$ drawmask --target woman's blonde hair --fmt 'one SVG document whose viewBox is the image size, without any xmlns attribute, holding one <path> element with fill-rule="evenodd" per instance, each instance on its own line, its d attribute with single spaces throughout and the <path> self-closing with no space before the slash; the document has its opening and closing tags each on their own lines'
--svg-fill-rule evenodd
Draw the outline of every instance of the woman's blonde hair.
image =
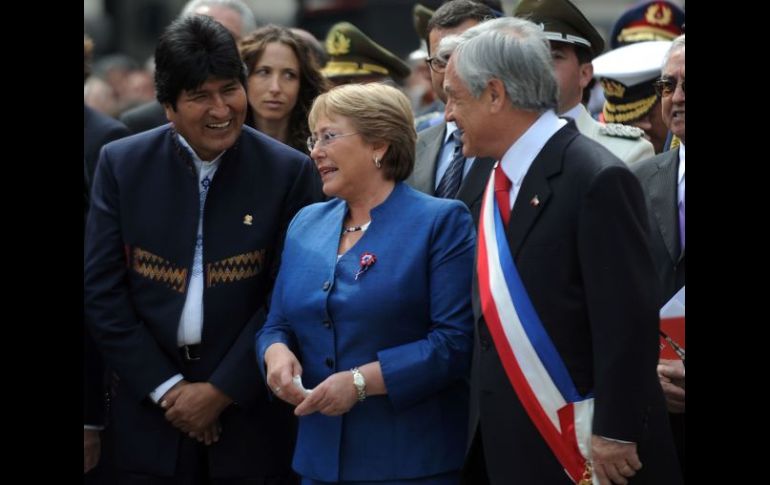
<svg viewBox="0 0 770 485">
<path fill-rule="evenodd" d="M 314 132 L 318 117 L 323 115 L 327 117 L 342 116 L 350 120 L 356 132 L 368 143 L 385 142 L 390 145 L 380 162 L 387 180 L 404 181 L 411 173 L 414 166 L 416 135 L 410 101 L 399 89 L 380 83 L 368 84 L 351 84 L 338 86 L 317 97 L 309 113 L 309 127 Z"/>
</svg>

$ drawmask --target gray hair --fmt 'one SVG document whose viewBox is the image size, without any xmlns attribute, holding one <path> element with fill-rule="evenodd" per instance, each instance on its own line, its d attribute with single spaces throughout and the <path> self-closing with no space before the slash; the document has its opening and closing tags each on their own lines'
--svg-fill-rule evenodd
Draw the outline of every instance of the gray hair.
<svg viewBox="0 0 770 485">
<path fill-rule="evenodd" d="M 504 17 L 481 23 L 469 29 L 459 36 L 450 36 L 442 39 L 437 54 L 443 60 L 448 60 L 450 55 L 455 57 L 455 69 L 458 76 L 467 87 L 474 98 L 478 98 L 484 90 L 490 80 L 494 78 L 503 82 L 506 93 L 515 108 L 542 113 L 550 109 L 556 109 L 558 102 L 558 85 L 553 68 L 550 45 L 541 28 L 527 20 L 514 17 Z"/>
<path fill-rule="evenodd" d="M 676 52 L 680 50 L 684 50 L 685 46 L 685 34 L 682 34 L 673 40 L 672 43 L 664 56 L 661 70 L 663 70 L 668 62 L 671 56 Z"/>
<path fill-rule="evenodd" d="M 241 19 L 242 27 L 242 37 L 257 29 L 257 22 L 254 14 L 250 7 L 241 0 L 189 0 L 183 8 L 179 17 L 182 18 L 193 14 L 196 9 L 203 6 L 220 6 L 228 8 L 238 13 Z"/>
</svg>

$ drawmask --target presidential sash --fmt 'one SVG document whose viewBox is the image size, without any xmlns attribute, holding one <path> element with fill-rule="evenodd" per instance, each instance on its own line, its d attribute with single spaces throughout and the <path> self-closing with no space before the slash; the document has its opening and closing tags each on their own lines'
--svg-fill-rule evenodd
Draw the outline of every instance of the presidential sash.
<svg viewBox="0 0 770 485">
<path fill-rule="evenodd" d="M 507 242 L 504 226 L 494 194 L 495 170 L 489 179 L 482 204 L 478 235 L 477 272 L 482 312 L 507 376 L 528 415 L 572 481 L 581 485 L 592 483 L 590 459 L 593 406 L 593 395 L 580 396 L 559 354 L 543 326 L 520 278 Z"/>
</svg>

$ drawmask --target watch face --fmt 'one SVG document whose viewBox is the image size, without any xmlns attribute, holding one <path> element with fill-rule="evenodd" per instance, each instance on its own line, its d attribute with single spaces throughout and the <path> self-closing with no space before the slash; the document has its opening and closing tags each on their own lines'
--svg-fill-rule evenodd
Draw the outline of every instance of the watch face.
<svg viewBox="0 0 770 485">
<path fill-rule="evenodd" d="M 364 384 L 364 379 L 362 375 L 358 373 L 357 373 L 355 374 L 354 375 L 354 384 L 357 386 L 363 386 Z"/>
</svg>

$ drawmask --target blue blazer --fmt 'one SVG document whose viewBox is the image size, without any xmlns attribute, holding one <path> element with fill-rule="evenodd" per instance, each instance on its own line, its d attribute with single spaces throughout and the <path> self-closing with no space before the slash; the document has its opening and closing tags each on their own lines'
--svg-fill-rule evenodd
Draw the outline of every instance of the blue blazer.
<svg viewBox="0 0 770 485">
<path fill-rule="evenodd" d="M 311 389 L 332 374 L 379 360 L 388 394 L 369 397 L 342 416 L 331 417 L 316 413 L 301 418 L 293 466 L 300 475 L 321 481 L 358 480 L 395 480 L 421 477 L 461 469 L 467 432 L 468 382 L 473 327 L 471 297 L 475 236 L 469 211 L 460 201 L 432 198 L 398 182 L 386 201 L 371 211 L 372 223 L 361 239 L 337 261 L 337 250 L 347 205 L 339 198 L 305 207 L 290 224 L 267 323 L 257 335 L 257 354 L 264 372 L 264 352 L 272 343 L 284 342 L 294 350 L 303 367 L 303 384 Z M 362 252 L 372 252 L 378 259 L 367 271 L 355 280 Z"/>
</svg>

